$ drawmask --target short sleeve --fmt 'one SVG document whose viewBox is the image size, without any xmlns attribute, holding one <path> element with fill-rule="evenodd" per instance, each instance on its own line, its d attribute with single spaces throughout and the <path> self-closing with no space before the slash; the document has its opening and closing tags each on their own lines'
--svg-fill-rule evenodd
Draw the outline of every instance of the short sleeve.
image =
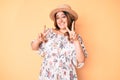
<svg viewBox="0 0 120 80">
<path fill-rule="evenodd" d="M 73 65 L 77 68 L 82 68 L 84 66 L 84 62 L 81 63 L 77 61 L 75 49 L 72 53 L 72 61 Z"/>
<path fill-rule="evenodd" d="M 81 36 L 79 35 L 78 34 L 78 39 L 82 48 L 85 58 L 89 57 L 88 56 L 88 54 L 86 48 L 84 44 L 84 42 Z"/>
<path fill-rule="evenodd" d="M 45 44 L 43 43 L 41 43 L 38 50 L 35 52 L 41 55 L 42 56 L 44 56 L 45 50 Z M 35 39 L 31 41 L 31 46 L 32 44 L 35 40 Z"/>
<path fill-rule="evenodd" d="M 76 55 L 76 51 L 73 51 L 72 54 L 73 58 L 72 59 L 73 64 L 78 68 L 82 68 L 84 66 L 84 62 L 81 63 L 77 61 Z M 78 39 L 82 48 L 83 52 L 85 58 L 87 58 L 88 54 L 85 47 L 84 43 L 80 35 L 78 35 Z"/>
<path fill-rule="evenodd" d="M 38 53 L 39 54 L 42 56 L 46 55 L 45 54 L 45 43 L 41 43 L 39 48 Z"/>
</svg>

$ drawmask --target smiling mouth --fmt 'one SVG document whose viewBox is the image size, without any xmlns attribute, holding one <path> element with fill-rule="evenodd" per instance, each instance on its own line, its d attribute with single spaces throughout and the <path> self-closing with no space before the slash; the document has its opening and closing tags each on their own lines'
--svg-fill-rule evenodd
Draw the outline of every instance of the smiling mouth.
<svg viewBox="0 0 120 80">
<path fill-rule="evenodd" d="M 65 25 L 65 22 L 61 23 L 59 24 L 61 25 Z"/>
</svg>

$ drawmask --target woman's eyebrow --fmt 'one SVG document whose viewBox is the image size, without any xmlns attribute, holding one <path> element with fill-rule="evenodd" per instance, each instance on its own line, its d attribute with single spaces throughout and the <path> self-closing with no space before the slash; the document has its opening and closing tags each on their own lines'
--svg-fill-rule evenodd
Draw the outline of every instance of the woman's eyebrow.
<svg viewBox="0 0 120 80">
<path fill-rule="evenodd" d="M 61 16 L 65 16 L 65 14 L 61 14 Z M 56 15 L 56 17 L 59 17 L 59 15 Z"/>
</svg>

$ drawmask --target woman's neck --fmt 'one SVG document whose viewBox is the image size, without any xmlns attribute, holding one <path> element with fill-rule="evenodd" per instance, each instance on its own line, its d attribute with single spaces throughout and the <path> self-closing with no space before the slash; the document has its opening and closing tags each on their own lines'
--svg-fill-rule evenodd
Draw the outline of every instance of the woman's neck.
<svg viewBox="0 0 120 80">
<path fill-rule="evenodd" d="M 65 29 L 60 29 L 59 32 L 64 34 L 65 33 L 68 31 Z"/>
</svg>

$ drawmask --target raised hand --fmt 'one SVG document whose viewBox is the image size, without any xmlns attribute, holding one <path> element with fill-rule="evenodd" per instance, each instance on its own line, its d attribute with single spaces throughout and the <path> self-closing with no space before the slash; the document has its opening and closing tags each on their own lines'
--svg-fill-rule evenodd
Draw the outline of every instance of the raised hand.
<svg viewBox="0 0 120 80">
<path fill-rule="evenodd" d="M 38 34 L 37 40 L 40 42 L 46 42 L 47 41 L 46 36 L 49 31 L 46 27 L 46 25 L 44 25 L 44 29 L 43 32 Z"/>
<path fill-rule="evenodd" d="M 66 27 L 66 29 L 68 32 L 70 36 L 70 40 L 75 40 L 76 38 L 76 34 L 74 29 L 75 27 L 75 22 L 73 20 L 72 25 L 72 29 L 70 31 L 68 27 Z"/>
</svg>

